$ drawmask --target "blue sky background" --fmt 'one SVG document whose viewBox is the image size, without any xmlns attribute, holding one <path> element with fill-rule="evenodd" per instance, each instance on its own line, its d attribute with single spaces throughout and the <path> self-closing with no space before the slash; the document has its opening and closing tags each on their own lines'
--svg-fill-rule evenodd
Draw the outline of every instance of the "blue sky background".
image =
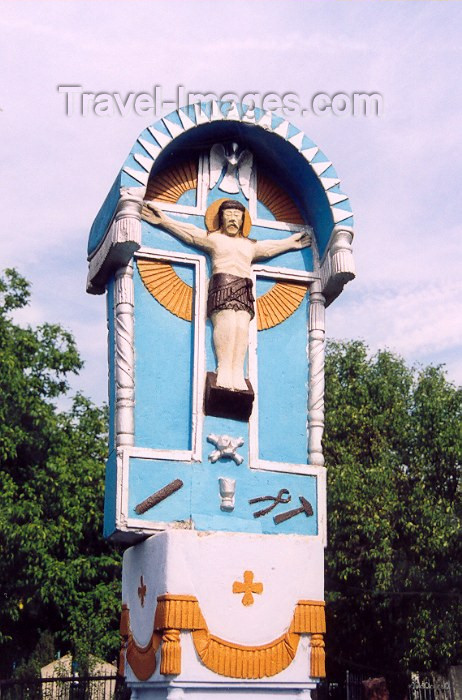
<svg viewBox="0 0 462 700">
<path fill-rule="evenodd" d="M 106 399 L 106 331 L 104 298 L 86 295 L 86 244 L 90 226 L 134 140 L 153 119 L 131 113 L 124 117 L 66 116 L 58 85 L 80 84 L 88 92 L 151 92 L 154 85 L 162 85 L 165 99 L 174 98 L 178 83 L 191 92 L 294 92 L 305 105 L 315 93 L 379 92 L 384 98 L 382 117 L 293 115 L 288 118 L 318 144 L 333 162 L 355 212 L 357 278 L 327 311 L 327 332 L 331 338 L 363 338 L 373 350 L 387 347 L 403 355 L 409 363 L 446 363 L 450 379 L 462 384 L 461 237 L 460 211 L 462 94 L 459 83 L 462 70 L 462 5 L 456 2 L 363 0 L 237 0 L 233 2 L 192 0 L 19 1 L 0 2 L 1 60 L 2 202 L 1 267 L 16 266 L 33 284 L 32 305 L 17 315 L 21 323 L 60 322 L 74 333 L 87 366 L 72 384 L 98 402 Z"/>
</svg>

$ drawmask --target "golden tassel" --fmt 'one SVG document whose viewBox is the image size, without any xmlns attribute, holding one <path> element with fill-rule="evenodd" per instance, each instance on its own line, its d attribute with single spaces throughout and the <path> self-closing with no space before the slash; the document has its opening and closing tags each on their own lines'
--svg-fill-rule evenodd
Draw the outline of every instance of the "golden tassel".
<svg viewBox="0 0 462 700">
<path fill-rule="evenodd" d="M 162 640 L 160 673 L 163 675 L 178 675 L 181 671 L 181 656 L 180 633 L 180 629 L 166 629 L 163 633 Z"/>
<path fill-rule="evenodd" d="M 122 641 L 121 647 L 119 652 L 118 663 L 118 667 L 117 672 L 119 676 L 124 677 L 125 677 L 125 645 Z"/>
<path fill-rule="evenodd" d="M 325 603 L 322 601 L 316 601 L 302 600 L 297 603 L 294 614 L 292 630 L 296 633 L 300 634 L 313 633 L 322 634 L 326 632 L 325 613 Z"/>
<path fill-rule="evenodd" d="M 205 622 L 201 613 L 197 599 L 193 596 L 177 596 L 166 594 L 157 597 L 158 602 L 155 614 L 154 627 L 157 630 L 168 629 L 166 628 L 188 630 L 199 629 L 205 627 Z"/>
<path fill-rule="evenodd" d="M 326 676 L 325 667 L 325 653 L 324 648 L 325 646 L 323 636 L 322 634 L 312 634 L 310 642 L 311 651 L 310 660 L 310 676 L 316 678 L 323 678 Z"/>
<path fill-rule="evenodd" d="M 127 646 L 130 633 L 130 625 L 129 610 L 127 605 L 123 603 L 121 614 L 119 629 L 120 637 L 120 648 L 118 660 L 118 675 L 125 678 L 125 659 Z"/>
<path fill-rule="evenodd" d="M 130 633 L 130 622 L 129 609 L 126 604 L 122 604 L 122 608 L 119 629 L 120 635 L 126 639 Z"/>
</svg>

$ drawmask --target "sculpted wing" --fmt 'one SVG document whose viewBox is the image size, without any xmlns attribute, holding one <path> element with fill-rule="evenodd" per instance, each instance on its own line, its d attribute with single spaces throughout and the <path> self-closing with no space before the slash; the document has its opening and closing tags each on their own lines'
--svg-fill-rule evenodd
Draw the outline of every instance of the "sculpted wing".
<svg viewBox="0 0 462 700">
<path fill-rule="evenodd" d="M 209 189 L 213 188 L 219 180 L 223 167 L 226 163 L 226 156 L 224 146 L 221 144 L 214 144 L 210 150 L 209 165 Z"/>
<path fill-rule="evenodd" d="M 253 164 L 253 157 L 250 151 L 246 150 L 241 154 L 238 163 L 239 183 L 246 198 L 249 199 L 250 197 L 250 180 L 252 172 Z"/>
</svg>

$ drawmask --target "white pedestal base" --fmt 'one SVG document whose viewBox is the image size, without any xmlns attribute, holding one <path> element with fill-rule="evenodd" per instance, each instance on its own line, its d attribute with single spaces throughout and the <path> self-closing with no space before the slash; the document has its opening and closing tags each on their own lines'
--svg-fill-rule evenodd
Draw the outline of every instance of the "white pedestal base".
<svg viewBox="0 0 462 700">
<path fill-rule="evenodd" d="M 238 699 L 274 696 L 280 698 L 309 698 L 318 678 L 320 665 L 316 659 L 323 658 L 323 547 L 319 538 L 230 533 L 171 530 L 156 535 L 126 551 L 123 566 L 123 602 L 126 606 L 127 661 L 125 670 L 128 683 L 133 690 L 133 699 L 145 700 L 195 698 L 215 699 L 226 694 Z"/>
<path fill-rule="evenodd" d="M 132 689 L 131 700 L 182 700 L 186 698 L 213 700 L 222 699 L 224 694 L 230 696 L 235 700 L 251 700 L 257 698 L 266 698 L 270 696 L 275 698 L 286 699 L 310 700 L 312 691 L 308 689 L 302 690 L 279 689 L 263 688 L 240 689 L 230 688 L 219 689 L 211 688 L 188 688 L 176 686 L 170 686 L 168 689 L 162 688 L 147 687 L 141 690 L 131 685 Z"/>
<path fill-rule="evenodd" d="M 163 688 L 147 687 L 141 688 L 131 685 L 132 691 L 131 700 L 181 700 L 189 698 L 199 700 L 203 698 L 206 700 L 215 700 L 222 699 L 224 694 L 231 696 L 233 700 L 253 700 L 256 698 L 264 698 L 271 697 L 278 698 L 282 700 L 289 699 L 310 700 L 311 696 L 311 689 L 305 689 L 301 690 L 266 688 L 253 687 L 248 689 L 242 688 L 199 688 L 181 687 L 178 685 L 172 685 L 168 688 Z"/>
</svg>

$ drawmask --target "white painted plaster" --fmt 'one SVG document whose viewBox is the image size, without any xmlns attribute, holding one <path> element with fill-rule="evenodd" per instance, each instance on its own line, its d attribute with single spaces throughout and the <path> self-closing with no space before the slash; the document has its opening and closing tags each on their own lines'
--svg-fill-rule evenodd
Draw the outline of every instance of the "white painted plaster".
<svg viewBox="0 0 462 700">
<path fill-rule="evenodd" d="M 206 262 L 203 256 L 186 253 L 167 252 L 162 250 L 145 247 L 141 247 L 137 253 L 136 258 L 159 260 L 170 262 L 180 262 L 195 266 L 195 298 L 194 307 L 196 311 L 193 321 L 194 325 L 194 352 L 192 392 L 192 421 L 191 425 L 192 449 L 190 457 L 193 461 L 202 461 L 202 437 L 204 416 L 203 411 L 206 365 L 205 348 L 207 288 Z M 173 454 L 179 451 L 162 450 L 157 452 L 158 458 L 165 459 L 177 459 Z M 186 455 L 186 451 L 180 451 Z M 165 456 L 160 456 L 160 452 Z"/>
<path fill-rule="evenodd" d="M 323 547 L 321 542 L 304 536 L 184 531 L 169 531 L 149 538 L 145 541 L 128 549 L 124 554 L 122 599 L 129 607 L 133 634 L 139 644 L 146 644 L 152 632 L 157 596 L 165 593 L 196 596 L 210 632 L 226 640 L 243 645 L 261 645 L 271 642 L 287 631 L 292 620 L 295 607 L 299 600 L 323 600 Z M 242 605 L 243 594 L 232 593 L 233 582 L 242 581 L 245 570 L 254 572 L 254 581 L 263 583 L 263 593 L 254 595 L 254 604 L 247 606 Z M 147 588 L 144 608 L 137 594 L 141 575 Z M 307 679 L 307 665 L 303 676 Z"/>
<path fill-rule="evenodd" d="M 169 144 L 172 139 L 172 137 L 158 130 L 151 126 L 148 128 L 153 137 L 154 137 L 161 147 L 162 148 Z"/>
</svg>

